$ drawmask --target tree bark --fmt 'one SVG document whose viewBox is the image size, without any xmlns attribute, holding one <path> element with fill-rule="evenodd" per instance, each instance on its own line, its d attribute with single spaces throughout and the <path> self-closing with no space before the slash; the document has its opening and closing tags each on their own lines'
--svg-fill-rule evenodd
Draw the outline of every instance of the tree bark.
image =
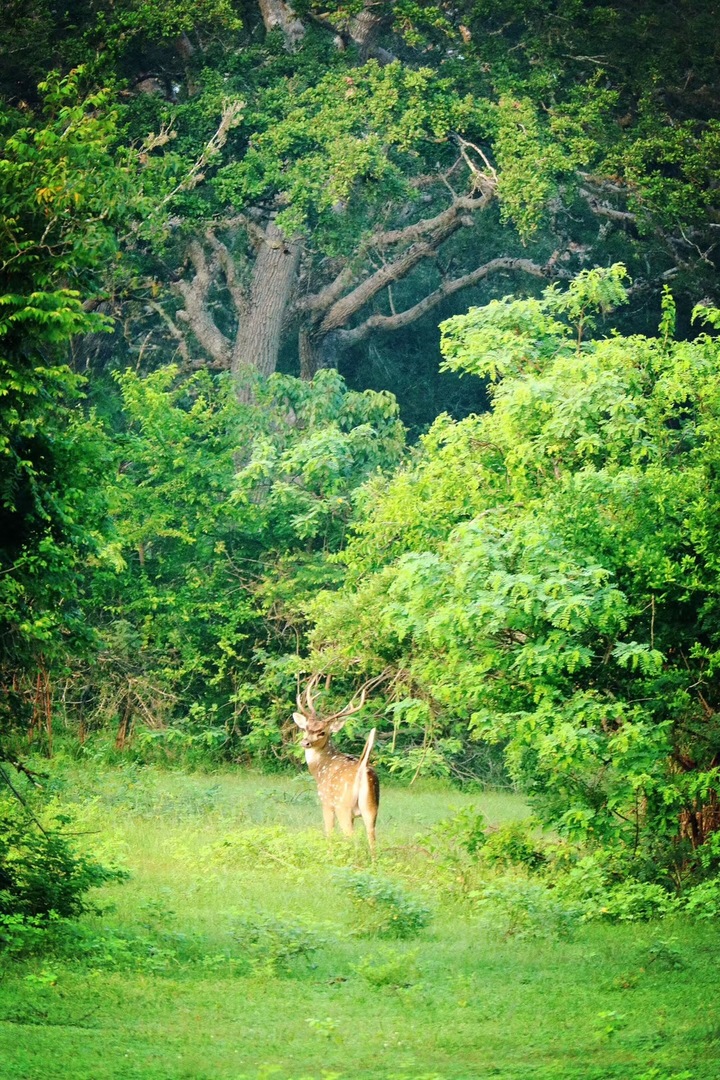
<svg viewBox="0 0 720 1080">
<path fill-rule="evenodd" d="M 226 366 L 229 364 L 231 351 L 230 342 L 215 324 L 208 308 L 208 298 L 213 282 L 216 269 L 207 259 L 200 241 L 194 240 L 189 244 L 188 253 L 195 272 L 191 281 L 182 280 L 175 283 L 174 289 L 184 300 L 184 308 L 179 310 L 176 317 L 187 325 L 204 351 L 210 356 L 213 362 Z"/>
<path fill-rule="evenodd" d="M 337 351 L 362 342 L 375 331 L 387 332 L 398 331 L 412 324 L 445 299 L 456 292 L 473 286 L 492 274 L 503 270 L 515 272 L 519 271 L 536 277 L 549 276 L 550 268 L 522 258 L 499 257 L 458 278 L 445 281 L 434 291 L 430 293 L 409 308 L 390 315 L 374 314 L 356 326 L 349 329 L 338 329 L 335 334 L 334 346 Z"/>
<path fill-rule="evenodd" d="M 293 52 L 305 34 L 305 28 L 303 23 L 295 14 L 291 6 L 283 0 L 259 0 L 260 10 L 266 30 L 270 32 L 279 29 L 284 36 L 286 48 Z"/>
<path fill-rule="evenodd" d="M 283 325 L 295 283 L 301 250 L 301 241 L 288 241 L 272 220 L 266 228 L 258 249 L 245 315 L 240 322 L 233 349 L 232 370 L 236 374 L 244 368 L 252 367 L 264 377 L 275 372 L 280 347 Z"/>
</svg>

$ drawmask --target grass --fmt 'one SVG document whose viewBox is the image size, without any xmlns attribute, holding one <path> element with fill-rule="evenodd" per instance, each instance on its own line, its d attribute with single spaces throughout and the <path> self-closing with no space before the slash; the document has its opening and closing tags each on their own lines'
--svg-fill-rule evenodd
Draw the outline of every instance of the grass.
<svg viewBox="0 0 720 1080">
<path fill-rule="evenodd" d="M 528 1080 L 716 1080 L 720 1075 L 720 1000 L 716 993 L 720 943 L 718 927 L 681 920 L 651 924 L 582 926 L 572 940 L 506 938 L 466 897 L 461 872 L 429 846 L 426 837 L 435 824 L 467 806 L 479 807 L 494 824 L 524 816 L 522 799 L 505 793 L 466 795 L 429 782 L 411 790 L 385 785 L 380 819 L 378 867 L 370 868 L 364 845 L 323 841 L 314 787 L 308 776 L 272 777 L 238 771 L 209 776 L 132 767 L 102 773 L 58 772 L 54 778 L 59 805 L 74 807 L 81 842 L 123 862 L 133 874 L 129 883 L 108 887 L 99 899 L 113 910 L 84 921 L 108 946 L 82 961 L 48 956 L 4 965 L 0 987 L 0 1079 L 5 1080 L 239 1080 L 342 1077 L 346 1080 L 413 1078 Z M 354 869 L 386 877 L 435 914 L 430 926 L 408 941 L 379 936 L 367 919 L 359 921 L 342 877 Z"/>
</svg>

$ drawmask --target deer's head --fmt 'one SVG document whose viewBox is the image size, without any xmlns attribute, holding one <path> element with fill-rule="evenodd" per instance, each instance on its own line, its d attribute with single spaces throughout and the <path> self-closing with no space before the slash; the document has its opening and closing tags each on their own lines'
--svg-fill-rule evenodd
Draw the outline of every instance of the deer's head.
<svg viewBox="0 0 720 1080">
<path fill-rule="evenodd" d="M 386 678 L 388 674 L 384 671 L 382 675 L 366 682 L 356 693 L 348 704 L 342 710 L 326 715 L 321 715 L 316 708 L 314 695 L 320 679 L 320 674 L 313 675 L 303 691 L 296 695 L 298 711 L 293 713 L 293 720 L 304 734 L 300 744 L 304 749 L 325 750 L 331 735 L 341 730 L 349 716 L 357 712 L 363 707 L 368 691 Z"/>
<path fill-rule="evenodd" d="M 298 711 L 293 713 L 294 722 L 305 733 L 300 745 L 305 749 L 313 749 L 321 751 L 327 746 L 330 736 L 340 730 L 351 713 L 357 711 L 363 704 L 364 698 L 355 709 L 351 703 L 345 710 L 323 717 L 317 712 L 314 695 L 321 675 L 317 674 L 310 679 L 302 693 L 298 691 L 297 700 Z"/>
</svg>

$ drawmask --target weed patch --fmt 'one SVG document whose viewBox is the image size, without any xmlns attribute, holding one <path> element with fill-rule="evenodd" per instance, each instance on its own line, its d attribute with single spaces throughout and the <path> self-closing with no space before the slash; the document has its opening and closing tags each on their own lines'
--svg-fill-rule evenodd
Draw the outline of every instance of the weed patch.
<svg viewBox="0 0 720 1080">
<path fill-rule="evenodd" d="M 432 915 L 429 908 L 399 885 L 389 880 L 367 872 L 344 870 L 334 874 L 334 881 L 349 895 L 354 908 L 356 929 L 361 933 L 383 937 L 408 938 L 416 936 L 430 922 Z"/>
</svg>

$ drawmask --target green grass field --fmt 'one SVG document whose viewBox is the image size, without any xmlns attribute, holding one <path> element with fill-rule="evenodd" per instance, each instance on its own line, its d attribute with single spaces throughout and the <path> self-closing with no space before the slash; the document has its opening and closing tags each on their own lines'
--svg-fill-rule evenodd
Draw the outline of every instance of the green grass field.
<svg viewBox="0 0 720 1080">
<path fill-rule="evenodd" d="M 83 920 L 96 941 L 83 959 L 61 961 L 55 954 L 4 966 L 0 991 L 0 1079 L 5 1080 L 202 1080 L 254 1078 L 387 1078 L 582 1080 L 717 1080 L 720 1075 L 719 927 L 677 919 L 654 924 L 582 925 L 570 939 L 506 937 L 490 912 L 478 910 L 453 864 L 435 851 L 427 836 L 438 822 L 469 806 L 480 807 L 492 823 L 525 815 L 522 799 L 508 793 L 465 794 L 437 785 L 406 789 L 385 785 L 379 823 L 379 860 L 372 872 L 390 879 L 433 912 L 431 923 L 408 941 L 386 938 L 359 923 L 338 868 L 370 869 L 360 830 L 357 843 L 323 841 L 314 786 L 308 776 L 276 777 L 236 771 L 215 775 L 185 774 L 133 767 L 98 773 L 57 772 L 58 805 L 74 807 L 80 843 L 122 862 L 132 873 L 129 882 L 106 888 L 97 899 L 110 910 Z"/>
</svg>

